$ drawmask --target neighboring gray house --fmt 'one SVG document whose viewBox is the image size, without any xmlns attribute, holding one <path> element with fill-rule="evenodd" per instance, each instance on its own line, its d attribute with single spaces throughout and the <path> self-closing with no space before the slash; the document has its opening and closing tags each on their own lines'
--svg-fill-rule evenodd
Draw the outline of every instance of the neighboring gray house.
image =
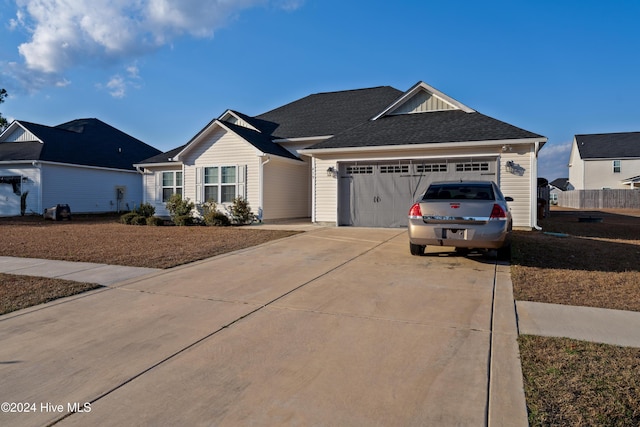
<svg viewBox="0 0 640 427">
<path fill-rule="evenodd" d="M 132 164 L 161 152 L 95 118 L 75 120 L 53 127 L 22 121 L 13 121 L 0 136 L 0 216 L 20 215 L 20 196 L 26 193 L 27 213 L 42 214 L 44 209 L 60 204 L 68 204 L 74 213 L 112 212 L 131 209 L 142 202 L 142 187 L 139 174 Z"/>
<path fill-rule="evenodd" d="M 162 214 L 165 202 L 172 193 L 179 193 L 199 204 L 210 199 L 224 205 L 236 196 L 245 197 L 254 211 L 266 221 L 307 217 L 315 223 L 342 225 L 386 227 L 406 227 L 408 208 L 431 181 L 447 179 L 481 179 L 497 181 L 505 194 L 514 198 L 511 204 L 515 227 L 530 229 L 537 225 L 537 155 L 547 138 L 484 115 L 451 98 L 422 81 L 405 92 L 387 86 L 364 89 L 314 94 L 254 117 L 230 110 L 210 122 L 187 143 L 169 152 L 148 159 L 136 165 L 144 174 L 144 200 L 156 206 L 156 212 Z"/>
<path fill-rule="evenodd" d="M 550 205 L 558 205 L 559 194 L 565 191 L 569 191 L 574 189 L 570 183 L 568 178 L 558 178 L 553 181 L 549 183 L 550 191 Z"/>
<path fill-rule="evenodd" d="M 569 181 L 575 190 L 600 189 L 619 189 L 640 188 L 640 132 L 626 132 L 624 133 L 614 133 L 575 135 L 570 157 L 569 170 Z"/>
</svg>

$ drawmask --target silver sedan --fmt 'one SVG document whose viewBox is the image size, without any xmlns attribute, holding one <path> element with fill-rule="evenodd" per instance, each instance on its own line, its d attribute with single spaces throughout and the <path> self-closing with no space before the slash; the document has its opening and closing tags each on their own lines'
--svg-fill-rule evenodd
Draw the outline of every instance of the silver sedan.
<svg viewBox="0 0 640 427">
<path fill-rule="evenodd" d="M 427 245 L 455 247 L 457 251 L 464 252 L 470 249 L 497 249 L 500 257 L 508 257 L 510 252 L 510 240 L 512 228 L 512 218 L 507 202 L 514 200 L 509 197 L 504 197 L 497 185 L 491 181 L 456 181 L 454 182 L 435 182 L 430 185 L 420 201 L 414 204 L 410 209 L 408 230 L 410 243 L 410 251 L 412 255 L 423 255 Z"/>
</svg>

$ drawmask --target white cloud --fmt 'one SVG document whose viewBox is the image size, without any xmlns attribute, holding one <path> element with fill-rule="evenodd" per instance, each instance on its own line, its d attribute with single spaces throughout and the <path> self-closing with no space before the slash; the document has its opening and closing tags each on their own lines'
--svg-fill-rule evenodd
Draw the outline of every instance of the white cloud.
<svg viewBox="0 0 640 427">
<path fill-rule="evenodd" d="M 212 37 L 216 30 L 226 25 L 237 13 L 249 8 L 270 3 L 282 9 L 289 10 L 299 8 L 302 0 L 17 0 L 18 11 L 15 18 L 10 21 L 9 28 L 14 29 L 24 29 L 30 33 L 30 39 L 18 47 L 26 68 L 32 72 L 61 76 L 65 71 L 78 65 L 127 61 L 153 51 L 159 47 L 171 43 L 176 37 L 187 35 L 194 37 Z"/>
<path fill-rule="evenodd" d="M 568 177 L 568 166 L 572 142 L 556 143 L 547 143 L 540 151 L 538 157 L 538 176 L 544 177 L 551 181 L 557 178 Z"/>
<path fill-rule="evenodd" d="M 109 81 L 106 86 L 112 96 L 116 98 L 123 98 L 126 93 L 126 83 L 123 77 L 119 75 L 114 75 Z"/>
</svg>

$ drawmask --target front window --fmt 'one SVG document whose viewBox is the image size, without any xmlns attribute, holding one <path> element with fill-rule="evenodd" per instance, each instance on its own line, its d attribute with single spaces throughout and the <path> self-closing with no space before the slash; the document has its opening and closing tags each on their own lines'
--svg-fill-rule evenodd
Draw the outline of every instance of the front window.
<svg viewBox="0 0 640 427">
<path fill-rule="evenodd" d="M 613 163 L 613 172 L 616 173 L 620 173 L 621 171 L 621 160 L 614 160 Z"/>
<path fill-rule="evenodd" d="M 162 172 L 162 201 L 165 202 L 169 201 L 169 200 L 173 194 L 178 194 L 182 195 L 182 171 L 178 171 L 174 172 Z"/>
<path fill-rule="evenodd" d="M 214 167 L 204 167 L 204 201 L 214 201 L 217 203 L 232 203 L 233 199 L 236 198 L 238 191 L 238 182 L 239 174 L 236 166 L 218 166 Z"/>
</svg>

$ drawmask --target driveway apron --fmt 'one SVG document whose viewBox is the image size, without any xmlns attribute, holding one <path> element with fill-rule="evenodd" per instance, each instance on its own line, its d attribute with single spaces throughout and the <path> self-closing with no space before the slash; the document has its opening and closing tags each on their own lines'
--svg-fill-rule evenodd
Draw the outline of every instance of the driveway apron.
<svg viewBox="0 0 640 427">
<path fill-rule="evenodd" d="M 425 257 L 409 256 L 406 230 L 350 228 L 325 228 L 125 282 L 105 289 L 0 317 L 0 402 L 35 403 L 33 413 L 0 413 L 0 425 L 234 425 L 482 425 L 487 424 L 493 295 L 496 266 L 492 259 L 480 256 L 461 257 L 431 249 Z M 90 411 L 72 413 L 70 409 L 82 409 L 85 402 Z"/>
</svg>

